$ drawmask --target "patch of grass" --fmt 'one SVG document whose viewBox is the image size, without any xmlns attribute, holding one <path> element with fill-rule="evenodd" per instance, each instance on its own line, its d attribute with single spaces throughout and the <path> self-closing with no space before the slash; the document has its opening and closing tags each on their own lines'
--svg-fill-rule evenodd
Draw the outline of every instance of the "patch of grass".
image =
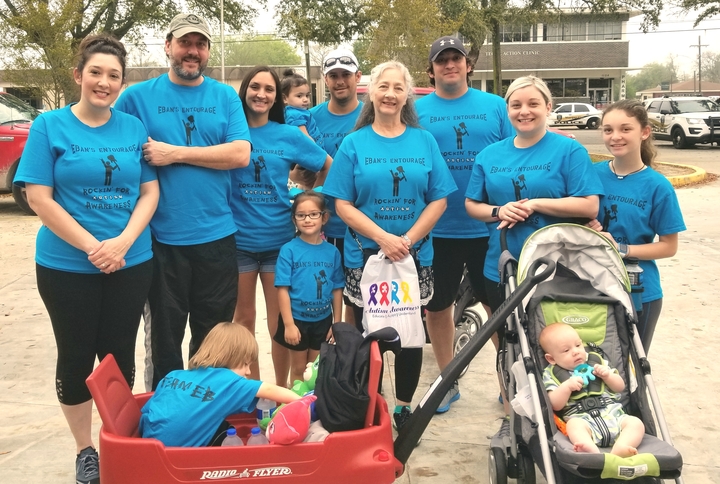
<svg viewBox="0 0 720 484">
<path fill-rule="evenodd" d="M 612 156 L 613 155 L 608 154 L 604 154 L 590 153 L 590 158 L 593 163 L 609 160 Z"/>
</svg>

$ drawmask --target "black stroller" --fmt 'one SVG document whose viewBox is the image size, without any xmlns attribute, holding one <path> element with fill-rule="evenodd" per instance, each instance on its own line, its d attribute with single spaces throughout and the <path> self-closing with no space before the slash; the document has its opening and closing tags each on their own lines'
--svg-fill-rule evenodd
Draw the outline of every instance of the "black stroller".
<svg viewBox="0 0 720 484">
<path fill-rule="evenodd" d="M 490 443 L 489 470 L 491 483 L 505 484 L 508 477 L 516 478 L 518 483 L 535 483 L 535 462 L 549 484 L 560 483 L 618 482 L 632 479 L 644 483 L 657 483 L 659 479 L 674 479 L 681 484 L 682 457 L 673 446 L 650 372 L 650 366 L 635 330 L 636 315 L 629 295 L 630 285 L 623 262 L 611 242 L 593 230 L 575 224 L 558 224 L 538 230 L 527 239 L 517 263 L 506 250 L 501 257 L 501 272 L 508 296 L 515 290 L 515 282 L 532 278 L 539 259 L 555 261 L 553 275 L 535 287 L 507 320 L 504 345 L 500 355 L 500 366 L 512 406 L 510 416 Z M 574 452 L 569 439 L 559 431 L 540 375 L 547 364 L 538 343 L 539 332 L 547 325 L 557 321 L 567 322 L 577 329 L 586 344 L 595 343 L 628 384 L 620 400 L 626 412 L 642 419 L 647 433 L 638 448 L 638 455 L 625 459 L 605 453 L 595 454 Z M 662 438 L 657 438 L 656 421 Z"/>
</svg>

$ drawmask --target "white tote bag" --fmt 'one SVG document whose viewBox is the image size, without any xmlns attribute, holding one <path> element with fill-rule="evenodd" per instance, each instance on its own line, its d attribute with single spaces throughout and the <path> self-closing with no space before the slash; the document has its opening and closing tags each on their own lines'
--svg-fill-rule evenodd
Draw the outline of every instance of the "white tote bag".
<svg viewBox="0 0 720 484">
<path fill-rule="evenodd" d="M 426 342 L 421 312 L 420 294 L 417 271 L 413 258 L 409 255 L 397 262 L 393 262 L 381 251 L 376 255 L 370 256 L 364 268 L 360 285 L 364 305 L 363 310 L 363 325 L 366 335 L 387 326 L 395 328 L 400 336 L 402 347 L 408 348 L 422 347 Z"/>
</svg>

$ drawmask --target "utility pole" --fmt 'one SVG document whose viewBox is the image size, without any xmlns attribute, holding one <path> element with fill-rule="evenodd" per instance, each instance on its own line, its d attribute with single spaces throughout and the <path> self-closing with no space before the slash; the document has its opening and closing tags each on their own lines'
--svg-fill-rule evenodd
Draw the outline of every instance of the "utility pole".
<svg viewBox="0 0 720 484">
<path fill-rule="evenodd" d="M 220 26 L 221 30 L 220 34 L 221 56 L 221 83 L 225 84 L 225 45 L 224 32 L 225 28 L 224 17 L 224 0 L 221 0 L 220 7 Z"/>
<path fill-rule="evenodd" d="M 696 45 L 690 45 L 690 47 L 697 47 L 698 49 L 698 91 L 700 96 L 702 96 L 701 73 L 702 66 L 701 65 L 701 48 L 704 47 L 708 47 L 708 45 L 702 45 L 701 42 L 701 36 L 698 36 L 698 44 Z"/>
</svg>

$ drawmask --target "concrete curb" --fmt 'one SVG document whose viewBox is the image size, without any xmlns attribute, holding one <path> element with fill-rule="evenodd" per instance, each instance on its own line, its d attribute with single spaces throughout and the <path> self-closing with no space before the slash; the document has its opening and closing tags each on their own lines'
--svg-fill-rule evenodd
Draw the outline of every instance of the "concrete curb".
<svg viewBox="0 0 720 484">
<path fill-rule="evenodd" d="M 693 165 L 680 164 L 676 163 L 658 162 L 656 160 L 655 164 L 684 168 L 693 170 L 693 173 L 682 175 L 667 176 L 667 178 L 675 188 L 677 188 L 699 182 L 703 181 L 707 176 L 707 172 L 703 169 Z M 590 153 L 591 161 L 595 162 L 602 161 L 609 159 L 613 155 L 596 153 Z"/>
<path fill-rule="evenodd" d="M 683 175 L 668 176 L 667 178 L 675 188 L 676 188 L 703 181 L 707 176 L 707 172 L 703 169 L 696 166 L 690 165 L 661 162 L 655 162 L 663 165 L 680 167 L 694 170 L 694 172 L 689 174 Z"/>
</svg>

